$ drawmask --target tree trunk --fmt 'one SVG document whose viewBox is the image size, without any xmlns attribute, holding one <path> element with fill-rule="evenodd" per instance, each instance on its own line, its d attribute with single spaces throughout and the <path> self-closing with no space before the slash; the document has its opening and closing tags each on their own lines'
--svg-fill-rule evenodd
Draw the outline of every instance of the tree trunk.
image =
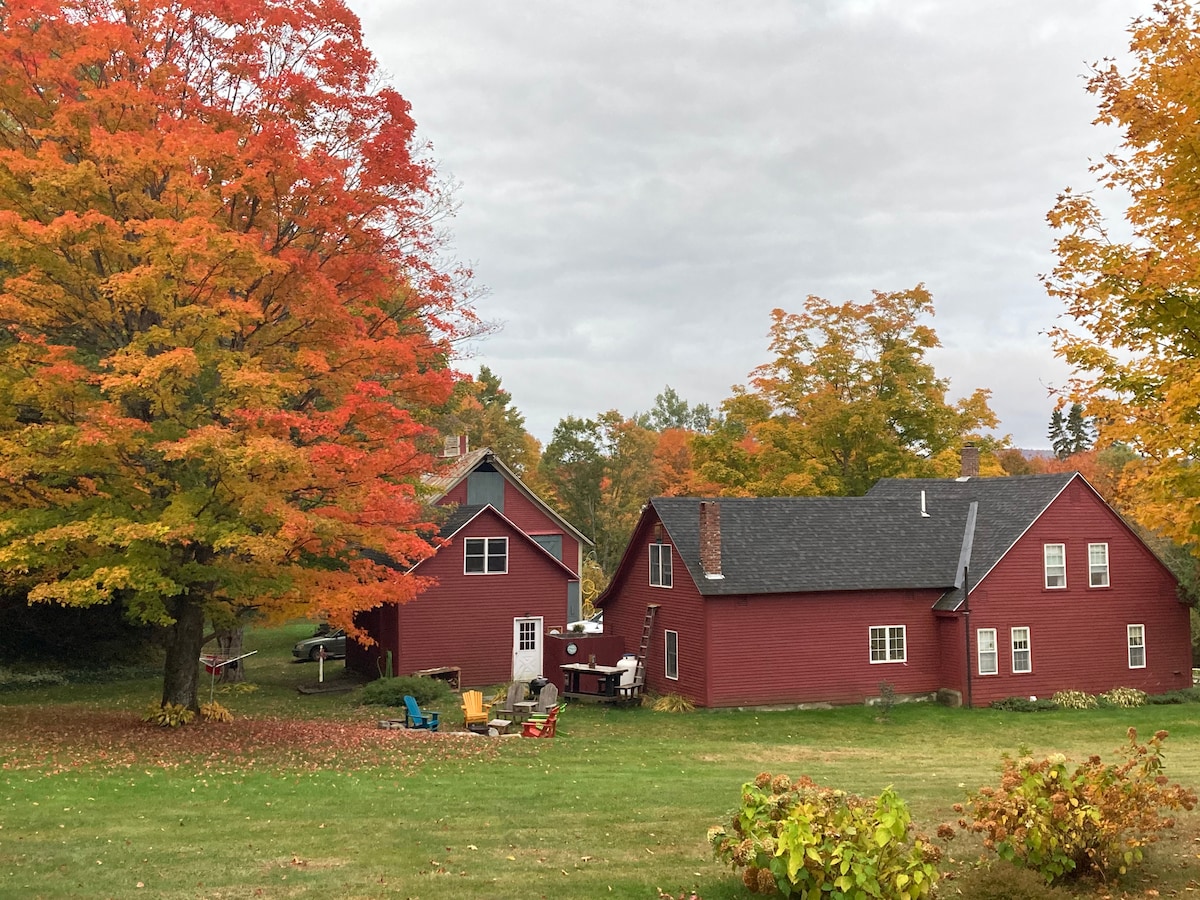
<svg viewBox="0 0 1200 900">
<path fill-rule="evenodd" d="M 218 655 L 226 659 L 230 659 L 243 655 L 243 628 L 222 630 L 217 633 Z M 217 681 L 224 684 L 242 683 L 245 679 L 243 664 L 246 660 L 240 660 L 221 667 L 217 675 Z"/>
<path fill-rule="evenodd" d="M 169 630 L 165 665 L 162 704 L 179 704 L 195 711 L 199 709 L 198 695 L 199 659 L 203 645 L 205 617 L 201 597 L 192 593 L 179 598 L 174 614 L 177 621 Z"/>
</svg>

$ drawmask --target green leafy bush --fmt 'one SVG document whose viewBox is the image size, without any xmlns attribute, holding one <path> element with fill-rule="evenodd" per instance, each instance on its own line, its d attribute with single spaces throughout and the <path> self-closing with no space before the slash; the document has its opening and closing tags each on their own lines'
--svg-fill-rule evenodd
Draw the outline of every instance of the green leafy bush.
<svg viewBox="0 0 1200 900">
<path fill-rule="evenodd" d="M 405 677 L 385 678 L 370 682 L 363 689 L 361 700 L 364 705 L 395 707 L 403 706 L 405 695 L 413 696 L 421 707 L 437 703 L 445 704 L 451 702 L 451 693 L 445 682 L 432 678 L 417 676 L 403 676 Z"/>
<path fill-rule="evenodd" d="M 905 803 L 888 787 L 876 798 L 866 798 L 818 786 L 806 776 L 793 783 L 787 776 L 764 773 L 742 787 L 742 805 L 731 817 L 729 830 L 720 825 L 710 828 L 708 836 L 716 857 L 742 872 L 742 882 L 751 892 L 817 897 L 883 897 L 908 900 L 929 897 L 939 873 L 936 864 L 941 851 L 922 836 L 912 834 L 911 819 Z"/>
<path fill-rule="evenodd" d="M 169 703 L 160 705 L 155 703 L 149 706 L 142 717 L 144 721 L 164 727 L 178 728 L 189 723 L 195 718 L 195 712 L 185 705 Z"/>
<path fill-rule="evenodd" d="M 1135 688 L 1118 687 L 1099 695 L 1098 700 L 1102 705 L 1123 708 L 1131 708 L 1140 707 L 1146 704 L 1147 693 Z"/>
<path fill-rule="evenodd" d="M 0 666 L 0 690 L 16 690 L 66 684 L 68 679 L 62 672 L 42 670 L 27 672 L 20 672 Z"/>
<path fill-rule="evenodd" d="M 1198 697 L 1193 696 L 1192 690 L 1177 690 L 1159 694 L 1147 694 L 1146 701 L 1148 705 L 1176 705 L 1197 702 Z"/>
<path fill-rule="evenodd" d="M 1138 745 L 1136 730 L 1130 727 L 1124 762 L 1105 765 L 1095 754 L 1082 764 L 1073 765 L 1060 753 L 1039 761 L 1026 756 L 1018 761 L 1005 755 L 999 788 L 984 787 L 954 808 L 962 815 L 969 809 L 970 820 L 961 817 L 959 826 L 984 835 L 984 845 L 1004 859 L 1037 871 L 1050 884 L 1078 874 L 1095 874 L 1102 878 L 1123 873 L 1142 860 L 1144 846 L 1157 840 L 1159 830 L 1175 826 L 1174 819 L 1160 812 L 1194 808 L 1197 794 L 1177 784 L 1171 785 L 1163 774 L 1162 747 L 1168 733 L 1160 730 L 1146 745 Z"/>
<path fill-rule="evenodd" d="M 1060 709 L 1092 709 L 1099 705 L 1096 697 L 1085 692 L 1076 690 L 1066 690 L 1056 692 L 1051 699 Z"/>
<path fill-rule="evenodd" d="M 999 710 L 1021 712 L 1030 712 L 1054 710 L 1060 708 L 1053 700 L 1045 699 L 1031 700 L 1025 697 L 1016 696 L 994 701 L 990 704 L 991 708 Z"/>
</svg>

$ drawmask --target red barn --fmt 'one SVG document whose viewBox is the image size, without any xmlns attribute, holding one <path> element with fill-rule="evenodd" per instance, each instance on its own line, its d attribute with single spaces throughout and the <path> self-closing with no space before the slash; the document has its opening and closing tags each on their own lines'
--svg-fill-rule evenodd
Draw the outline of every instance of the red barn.
<svg viewBox="0 0 1200 900">
<path fill-rule="evenodd" d="M 347 650 L 347 665 L 368 675 L 382 675 L 390 655 L 392 674 L 399 675 L 430 668 L 457 667 L 464 685 L 484 685 L 542 675 L 545 632 L 580 618 L 579 574 L 586 538 L 545 504 L 486 447 L 461 456 L 446 472 L 425 481 L 434 492 L 433 502 L 452 509 L 439 534 L 446 542 L 433 556 L 414 567 L 412 573 L 435 578 L 438 583 L 404 605 L 383 607 L 361 616 L 359 622 L 377 643 L 368 649 L 350 641 Z"/>
<path fill-rule="evenodd" d="M 678 693 L 703 706 L 860 702 L 878 696 L 885 681 L 900 695 L 931 695 L 943 690 L 976 706 L 1009 696 L 1047 696 L 1063 688 L 1097 693 L 1121 685 L 1158 693 L 1191 685 L 1189 615 L 1168 569 L 1080 475 L 1066 474 L 996 478 L 884 479 L 863 498 L 656 498 L 647 506 L 608 589 L 596 604 L 604 609 L 605 631 L 623 636 L 627 647 L 638 647 L 647 621 L 652 629 L 644 663 L 647 689 Z"/>
</svg>

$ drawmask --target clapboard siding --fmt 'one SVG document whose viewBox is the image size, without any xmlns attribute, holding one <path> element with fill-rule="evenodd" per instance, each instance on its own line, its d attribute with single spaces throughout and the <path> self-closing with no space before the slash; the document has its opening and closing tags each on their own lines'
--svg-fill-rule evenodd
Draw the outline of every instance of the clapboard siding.
<svg viewBox="0 0 1200 900">
<path fill-rule="evenodd" d="M 972 634 L 979 628 L 997 628 L 999 673 L 991 677 L 974 674 L 973 697 L 976 706 L 1009 696 L 1049 696 L 1058 690 L 1075 689 L 1095 694 L 1121 685 L 1158 693 L 1190 686 L 1190 629 L 1188 608 L 1177 599 L 1174 578 L 1123 522 L 1078 479 L 1053 503 L 981 583 L 970 599 Z M 1065 544 L 1067 576 L 1065 589 L 1046 589 L 1042 548 L 1049 543 Z M 1108 543 L 1110 587 L 1089 587 L 1088 544 Z M 1012 672 L 1011 628 L 1030 627 L 1032 673 Z M 1136 670 L 1128 666 L 1127 625 L 1145 625 L 1147 666 Z"/>
<path fill-rule="evenodd" d="M 440 666 L 460 666 L 463 686 L 495 684 L 511 678 L 514 618 L 541 617 L 545 629 L 565 626 L 566 584 L 570 576 L 518 530 L 488 508 L 454 536 L 436 555 L 419 566 L 416 573 L 439 582 L 396 610 L 393 634 L 387 644 L 396 647 L 395 667 L 399 674 Z M 463 575 L 463 539 L 470 537 L 507 537 L 510 543 L 507 575 Z"/>
<path fill-rule="evenodd" d="M 562 536 L 562 562 L 578 575 L 581 564 L 581 550 L 579 541 L 514 485 L 506 480 L 504 484 L 504 508 L 500 511 L 520 529 L 529 535 L 557 534 Z M 465 479 L 447 492 L 440 502 L 442 505 L 455 504 L 462 505 L 467 503 L 467 483 Z"/>
<path fill-rule="evenodd" d="M 706 597 L 709 635 L 709 681 L 706 706 L 726 706 L 808 702 L 853 703 L 878 695 L 880 682 L 890 683 L 898 694 L 925 694 L 939 689 L 941 667 L 937 628 L 930 610 L 939 592 L 890 592 L 781 594 L 734 598 Z M 903 662 L 870 662 L 870 628 L 874 626 L 905 626 L 907 660 Z"/>
</svg>

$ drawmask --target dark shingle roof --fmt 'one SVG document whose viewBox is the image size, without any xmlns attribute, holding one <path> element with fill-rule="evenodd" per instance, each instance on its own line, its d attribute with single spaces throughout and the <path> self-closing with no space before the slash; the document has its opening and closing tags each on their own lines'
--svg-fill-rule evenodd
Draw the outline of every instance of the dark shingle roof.
<svg viewBox="0 0 1200 900">
<path fill-rule="evenodd" d="M 1075 475 L 1070 474 L 983 479 L 885 479 L 862 498 L 719 498 L 723 579 L 707 579 L 699 563 L 699 498 L 655 498 L 651 503 L 702 595 L 717 595 L 793 592 L 939 588 L 948 591 L 944 601 L 954 608 L 959 567 L 971 501 L 979 501 L 970 566 L 971 586 L 981 580 Z"/>
</svg>

